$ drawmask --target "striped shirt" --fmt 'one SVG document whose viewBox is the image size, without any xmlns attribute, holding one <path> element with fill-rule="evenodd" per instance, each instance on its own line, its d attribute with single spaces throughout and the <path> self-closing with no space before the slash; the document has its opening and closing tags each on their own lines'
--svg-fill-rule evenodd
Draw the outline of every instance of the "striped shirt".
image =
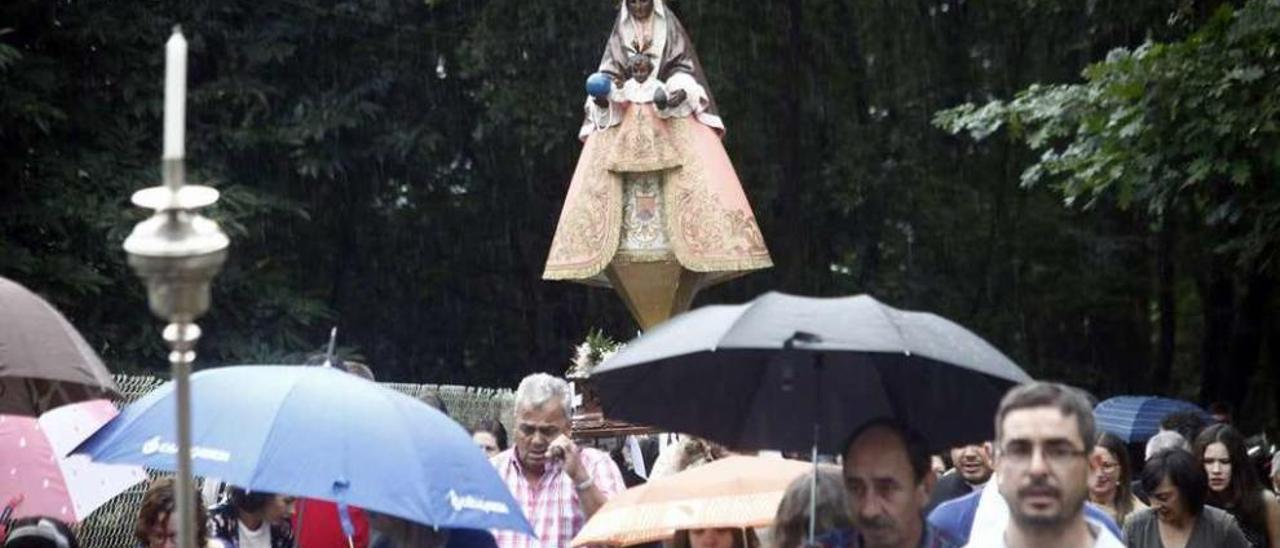
<svg viewBox="0 0 1280 548">
<path fill-rule="evenodd" d="M 573 480 L 563 470 L 561 462 L 548 462 L 543 476 L 534 484 L 526 479 L 513 447 L 495 456 L 492 461 L 498 472 L 522 509 L 537 535 L 537 539 L 511 531 L 494 531 L 498 546 L 502 548 L 552 548 L 567 547 L 586 521 Z M 607 453 L 591 448 L 580 448 L 580 461 L 604 496 L 609 498 L 625 490 L 621 472 Z"/>
</svg>

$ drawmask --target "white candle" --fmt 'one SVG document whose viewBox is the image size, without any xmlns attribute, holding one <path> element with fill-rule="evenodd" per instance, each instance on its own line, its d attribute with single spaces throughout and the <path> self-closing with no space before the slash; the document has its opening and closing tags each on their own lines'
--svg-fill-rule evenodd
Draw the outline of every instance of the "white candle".
<svg viewBox="0 0 1280 548">
<path fill-rule="evenodd" d="M 180 27 L 175 26 L 174 31 L 166 46 L 165 94 L 163 159 L 182 159 L 184 155 L 187 48 L 187 42 L 183 36 Z"/>
</svg>

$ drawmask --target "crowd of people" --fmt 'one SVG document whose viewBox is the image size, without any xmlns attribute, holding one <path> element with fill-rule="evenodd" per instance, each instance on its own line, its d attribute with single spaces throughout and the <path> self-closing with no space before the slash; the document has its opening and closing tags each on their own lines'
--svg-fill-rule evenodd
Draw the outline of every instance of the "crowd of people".
<svg viewBox="0 0 1280 548">
<path fill-rule="evenodd" d="M 930 454 L 928 441 L 891 418 L 875 420 L 850 433 L 836 466 L 822 465 L 816 483 L 808 475 L 794 480 L 778 507 L 775 521 L 769 529 L 685 529 L 659 545 L 698 548 L 758 547 L 1027 547 L 1078 546 L 1152 548 L 1203 547 L 1280 547 L 1280 504 L 1275 493 L 1280 477 L 1275 461 L 1265 485 L 1241 434 L 1224 414 L 1208 425 L 1197 413 L 1177 413 L 1164 418 L 1161 432 L 1147 440 L 1139 462 L 1123 440 L 1097 428 L 1089 398 L 1081 391 L 1061 384 L 1038 382 L 1015 387 L 1005 395 L 994 418 L 994 440 L 951 449 L 947 454 Z M 535 536 L 506 531 L 444 530 L 331 503 L 228 486 L 211 506 L 199 505 L 195 531 L 204 548 L 336 548 L 472 546 L 525 547 L 568 546 L 590 517 L 614 496 L 627 488 L 620 463 L 607 452 L 576 443 L 571 426 L 571 390 L 565 380 L 542 373 L 527 376 L 516 389 L 511 442 L 501 420 L 487 419 L 470 426 L 473 441 L 488 457 L 533 527 Z M 140 548 L 175 547 L 177 519 L 173 479 L 160 477 L 149 484 L 137 514 L 135 537 Z M 44 547 L 77 548 L 74 530 L 54 518 L 28 518 L 12 522 L 3 548 Z M 694 439 L 694 445 L 673 446 L 678 464 L 654 467 L 651 478 L 728 454 L 724 447 Z M 354 374 L 373 379 L 366 366 L 338 364 Z M 420 399 L 447 414 L 441 399 L 430 394 Z M 808 535 L 812 507 L 816 534 L 811 545 Z"/>
</svg>

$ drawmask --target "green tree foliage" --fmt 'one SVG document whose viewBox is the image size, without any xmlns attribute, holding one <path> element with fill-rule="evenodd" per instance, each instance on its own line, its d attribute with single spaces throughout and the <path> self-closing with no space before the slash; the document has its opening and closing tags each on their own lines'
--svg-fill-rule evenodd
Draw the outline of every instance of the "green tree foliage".
<svg viewBox="0 0 1280 548">
<path fill-rule="evenodd" d="M 1069 204 L 1090 208 L 1137 208 L 1168 237 L 1178 228 L 1189 244 L 1180 249 L 1162 249 L 1194 276 L 1206 323 L 1202 374 L 1205 397 L 1242 401 L 1263 345 L 1260 329 L 1273 317 L 1272 295 L 1280 265 L 1280 183 L 1280 83 L 1280 4 L 1269 0 L 1252 0 L 1238 10 L 1223 5 L 1202 28 L 1179 42 L 1148 42 L 1134 49 L 1117 49 L 1084 70 L 1082 84 L 1032 84 L 1009 101 L 994 100 L 980 106 L 970 103 L 938 113 L 936 124 L 954 133 L 965 132 L 980 141 L 1007 127 L 1009 136 L 1040 154 L 1020 175 L 1023 186 L 1052 184 Z M 1159 313 L 1175 314 L 1176 302 L 1166 302 Z"/>
</svg>

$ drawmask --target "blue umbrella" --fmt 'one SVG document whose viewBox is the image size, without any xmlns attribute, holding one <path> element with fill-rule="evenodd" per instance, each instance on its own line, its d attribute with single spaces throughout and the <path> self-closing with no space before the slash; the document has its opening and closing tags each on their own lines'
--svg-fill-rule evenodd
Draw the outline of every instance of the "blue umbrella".
<svg viewBox="0 0 1280 548">
<path fill-rule="evenodd" d="M 1196 405 L 1180 400 L 1151 396 L 1117 396 L 1099 403 L 1094 410 L 1095 419 L 1100 429 L 1115 435 L 1127 443 L 1138 443 L 1146 441 L 1158 432 L 1161 420 L 1167 415 L 1178 412 L 1190 411 L 1201 415 L 1207 422 L 1211 422 L 1207 414 Z"/>
<path fill-rule="evenodd" d="M 243 366 L 205 370 L 192 375 L 192 465 L 196 475 L 216 477 L 244 488 L 334 501 L 432 526 L 473 529 L 502 529 L 532 534 L 531 527 L 499 476 L 462 427 L 441 413 L 416 399 L 329 367 Z M 175 470 L 175 397 L 171 381 L 133 403 L 75 450 L 99 462 L 136 464 L 163 470 Z"/>
</svg>

